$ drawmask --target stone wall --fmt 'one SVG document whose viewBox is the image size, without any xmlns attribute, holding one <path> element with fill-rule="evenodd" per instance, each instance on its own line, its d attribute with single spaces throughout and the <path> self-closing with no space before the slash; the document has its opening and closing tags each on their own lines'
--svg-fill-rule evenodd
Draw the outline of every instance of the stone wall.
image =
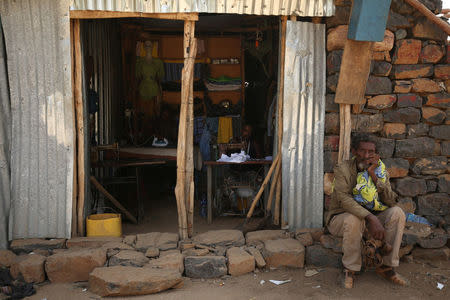
<svg viewBox="0 0 450 300">
<path fill-rule="evenodd" d="M 352 106 L 352 131 L 369 133 L 376 136 L 378 143 L 377 148 L 389 171 L 393 188 L 399 195 L 399 201 L 404 203 L 404 209 L 426 217 L 430 222 L 436 225 L 445 223 L 448 230 L 450 223 L 450 171 L 448 160 L 450 153 L 450 46 L 446 44 L 447 35 L 402 0 L 393 0 L 384 41 L 375 43 L 370 77 L 367 84 L 365 106 Z M 339 139 L 339 107 L 334 101 L 342 55 L 347 32 L 347 27 L 352 2 L 335 0 L 336 8 L 336 16 L 327 19 L 327 80 L 326 116 L 324 150 L 325 186 L 325 201 L 327 206 L 331 189 L 333 166 L 337 162 Z M 420 0 L 435 13 L 439 13 L 442 7 L 441 0 Z"/>
</svg>

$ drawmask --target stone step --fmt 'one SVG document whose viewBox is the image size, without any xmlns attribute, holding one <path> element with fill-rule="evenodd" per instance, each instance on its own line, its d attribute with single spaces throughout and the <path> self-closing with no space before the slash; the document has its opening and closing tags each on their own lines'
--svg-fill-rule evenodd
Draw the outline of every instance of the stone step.
<svg viewBox="0 0 450 300">
<path fill-rule="evenodd" d="M 101 248 L 92 249 L 91 247 L 86 249 L 78 249 L 62 251 L 47 258 L 45 265 L 45 269 L 48 277 L 51 282 L 71 282 L 86 281 L 89 279 L 89 275 L 95 268 L 104 266 L 106 262 L 106 250 Z"/>
</svg>

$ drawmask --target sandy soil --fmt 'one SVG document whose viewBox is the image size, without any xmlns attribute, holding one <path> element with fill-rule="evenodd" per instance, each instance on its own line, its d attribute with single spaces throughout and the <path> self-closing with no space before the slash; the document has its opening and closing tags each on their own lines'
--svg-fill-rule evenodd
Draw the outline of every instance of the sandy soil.
<svg viewBox="0 0 450 300">
<path fill-rule="evenodd" d="M 350 290 L 343 289 L 340 285 L 341 274 L 340 270 L 331 268 L 319 269 L 319 273 L 311 277 L 304 277 L 305 270 L 273 270 L 269 272 L 258 272 L 236 277 L 230 277 L 206 280 L 185 278 L 185 283 L 183 288 L 167 291 L 152 295 L 109 299 L 193 299 L 197 300 L 210 299 L 218 300 L 225 299 L 241 299 L 245 300 L 268 299 L 367 299 L 450 299 L 450 262 L 413 262 L 408 264 L 404 263 L 397 270 L 412 283 L 407 287 L 396 286 L 379 277 L 372 271 L 366 272 L 357 276 L 354 289 Z M 28 299 L 45 300 L 59 299 L 72 300 L 78 299 L 100 299 L 100 297 L 89 292 L 87 283 L 77 283 L 75 284 L 48 284 L 39 286 L 37 294 Z M 270 279 L 279 280 L 291 279 L 292 281 L 281 286 L 277 286 L 269 282 Z M 441 291 L 436 288 L 437 282 L 443 283 L 445 286 Z M 265 283 L 261 284 L 262 279 Z"/>
</svg>

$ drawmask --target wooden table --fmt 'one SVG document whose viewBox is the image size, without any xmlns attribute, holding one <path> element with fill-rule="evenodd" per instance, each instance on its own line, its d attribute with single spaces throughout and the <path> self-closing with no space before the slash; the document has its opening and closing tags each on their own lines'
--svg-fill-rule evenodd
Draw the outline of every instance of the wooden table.
<svg viewBox="0 0 450 300">
<path fill-rule="evenodd" d="M 212 171 L 213 166 L 223 166 L 228 165 L 226 166 L 235 165 L 253 165 L 258 166 L 256 165 L 264 166 L 264 171 L 265 175 L 266 175 L 273 160 L 266 160 L 262 159 L 260 160 L 251 160 L 240 163 L 229 162 L 207 161 L 202 162 L 207 166 L 207 220 L 208 224 L 212 224 L 212 185 L 213 187 L 212 178 L 213 176 Z M 268 194 L 268 188 L 266 187 L 264 195 L 265 202 L 267 202 Z"/>
<path fill-rule="evenodd" d="M 145 160 L 105 160 L 97 162 L 91 164 L 91 167 L 96 168 L 108 168 L 115 169 L 122 168 L 131 167 L 135 168 L 135 176 L 119 177 L 106 178 L 102 178 L 104 184 L 126 184 L 135 182 L 136 184 L 137 218 L 138 222 L 142 220 L 144 213 L 144 204 L 140 196 L 140 171 L 141 167 L 149 166 L 160 165 L 166 164 L 166 161 Z"/>
</svg>

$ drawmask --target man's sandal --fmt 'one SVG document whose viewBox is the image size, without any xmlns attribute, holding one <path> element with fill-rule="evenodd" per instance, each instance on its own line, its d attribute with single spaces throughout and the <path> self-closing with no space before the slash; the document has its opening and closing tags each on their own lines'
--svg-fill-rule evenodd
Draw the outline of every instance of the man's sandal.
<svg viewBox="0 0 450 300">
<path fill-rule="evenodd" d="M 355 272 L 347 269 L 344 269 L 344 273 L 343 284 L 344 288 L 349 289 L 353 288 L 354 276 Z"/>
<path fill-rule="evenodd" d="M 382 277 L 390 281 L 395 284 L 399 285 L 404 286 L 408 285 L 408 281 L 399 274 L 394 271 L 392 267 L 385 266 L 381 266 L 381 267 L 376 268 L 376 273 Z"/>
</svg>

